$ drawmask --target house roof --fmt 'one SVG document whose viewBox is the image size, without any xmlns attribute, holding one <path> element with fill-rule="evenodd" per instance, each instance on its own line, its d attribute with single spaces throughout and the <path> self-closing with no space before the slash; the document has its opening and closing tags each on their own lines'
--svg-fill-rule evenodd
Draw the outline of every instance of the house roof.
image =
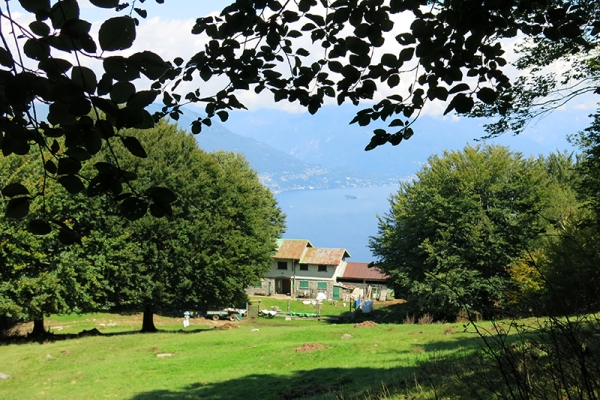
<svg viewBox="0 0 600 400">
<path fill-rule="evenodd" d="M 307 240 L 301 239 L 277 239 L 278 249 L 276 253 L 272 258 L 279 259 L 285 259 L 300 260 L 304 252 L 307 248 L 313 248 L 312 244 Z"/>
<path fill-rule="evenodd" d="M 339 265 L 344 257 L 350 257 L 350 255 L 345 249 L 341 248 L 307 248 L 304 253 L 299 263 L 306 264 L 336 265 Z"/>
<path fill-rule="evenodd" d="M 388 276 L 380 270 L 376 268 L 369 268 L 368 263 L 354 262 L 348 262 L 342 278 L 355 279 L 373 280 L 374 281 L 378 280 L 382 281 L 386 280 Z"/>
</svg>

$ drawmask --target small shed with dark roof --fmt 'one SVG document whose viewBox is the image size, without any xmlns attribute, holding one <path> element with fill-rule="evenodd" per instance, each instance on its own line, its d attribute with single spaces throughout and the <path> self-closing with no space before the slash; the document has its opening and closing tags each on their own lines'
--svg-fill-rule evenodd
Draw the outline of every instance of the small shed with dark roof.
<svg viewBox="0 0 600 400">
<path fill-rule="evenodd" d="M 339 279 L 347 280 L 366 281 L 366 283 L 385 283 L 388 278 L 388 276 L 378 268 L 369 268 L 368 263 L 358 262 L 348 262 L 345 270 L 343 274 Z"/>
<path fill-rule="evenodd" d="M 370 285 L 385 288 L 388 277 L 385 273 L 377 268 L 370 268 L 367 262 L 347 262 L 345 269 L 342 275 L 338 277 L 337 281 L 344 284 L 365 288 Z"/>
</svg>

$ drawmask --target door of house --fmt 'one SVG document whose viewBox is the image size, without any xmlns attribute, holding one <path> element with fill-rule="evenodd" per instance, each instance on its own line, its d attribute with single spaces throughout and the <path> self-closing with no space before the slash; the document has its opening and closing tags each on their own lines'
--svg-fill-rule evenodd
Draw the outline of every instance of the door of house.
<svg viewBox="0 0 600 400">
<path fill-rule="evenodd" d="M 291 280 L 289 279 L 277 279 L 276 282 L 275 286 L 276 290 L 276 293 L 281 294 L 286 294 L 291 293 Z"/>
<path fill-rule="evenodd" d="M 291 280 L 289 279 L 282 279 L 282 294 L 291 294 Z"/>
<path fill-rule="evenodd" d="M 338 286 L 333 286 L 333 300 L 340 300 L 340 287 Z"/>
</svg>

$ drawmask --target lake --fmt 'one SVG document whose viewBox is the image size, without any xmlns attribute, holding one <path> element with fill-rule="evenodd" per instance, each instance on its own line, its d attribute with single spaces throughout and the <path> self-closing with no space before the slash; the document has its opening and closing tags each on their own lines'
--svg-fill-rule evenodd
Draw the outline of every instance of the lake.
<svg viewBox="0 0 600 400">
<path fill-rule="evenodd" d="M 352 256 L 350 260 L 356 262 L 370 262 L 374 260 L 368 247 L 369 237 L 377 234 L 378 225 L 377 214 L 382 215 L 388 212 L 390 208 L 388 200 L 390 195 L 398 191 L 398 186 L 383 186 L 385 187 L 350 188 L 319 190 L 307 190 L 283 192 L 275 195 L 283 211 L 287 216 L 287 230 L 283 237 L 290 239 L 308 239 L 315 247 L 336 248 L 345 248 Z"/>
</svg>

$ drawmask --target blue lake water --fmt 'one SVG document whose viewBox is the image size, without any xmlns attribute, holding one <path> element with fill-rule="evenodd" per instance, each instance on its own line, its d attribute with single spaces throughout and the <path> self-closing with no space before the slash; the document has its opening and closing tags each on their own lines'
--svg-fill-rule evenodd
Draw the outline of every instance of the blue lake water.
<svg viewBox="0 0 600 400">
<path fill-rule="evenodd" d="M 388 212 L 390 208 L 388 200 L 391 194 L 398 192 L 398 186 L 385 186 L 385 187 L 351 188 L 320 190 L 308 190 L 284 192 L 276 195 L 279 205 L 287 217 L 287 230 L 283 237 L 290 239 L 308 239 L 315 247 L 338 248 L 346 248 L 352 257 L 349 261 L 362 262 L 369 262 L 373 260 L 368 244 L 369 237 L 377 234 L 378 225 L 377 214 L 382 215 Z"/>
</svg>

